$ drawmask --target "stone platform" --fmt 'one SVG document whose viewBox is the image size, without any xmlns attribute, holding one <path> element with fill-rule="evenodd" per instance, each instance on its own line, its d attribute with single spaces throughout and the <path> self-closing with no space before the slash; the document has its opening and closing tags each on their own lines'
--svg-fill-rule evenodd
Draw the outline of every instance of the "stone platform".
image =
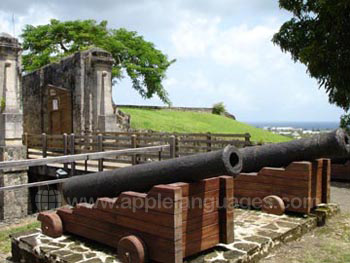
<svg viewBox="0 0 350 263">
<path fill-rule="evenodd" d="M 318 225 L 323 224 L 326 218 L 338 212 L 338 206 L 333 204 L 322 205 L 315 211 L 315 215 L 302 217 L 287 215 L 278 216 L 266 214 L 259 211 L 238 209 L 235 210 L 235 242 L 229 245 L 219 244 L 215 248 L 202 253 L 191 258 L 187 258 L 184 262 L 189 263 L 212 262 L 214 263 L 255 262 L 269 254 L 272 249 L 282 244 L 296 239 L 314 228 Z M 11 236 L 12 244 L 12 262 L 41 263 L 116 263 L 120 262 L 115 255 L 115 251 L 106 247 L 84 239 L 67 235 L 55 239 L 42 235 L 40 230 L 38 229 L 30 232 L 22 233 Z"/>
</svg>

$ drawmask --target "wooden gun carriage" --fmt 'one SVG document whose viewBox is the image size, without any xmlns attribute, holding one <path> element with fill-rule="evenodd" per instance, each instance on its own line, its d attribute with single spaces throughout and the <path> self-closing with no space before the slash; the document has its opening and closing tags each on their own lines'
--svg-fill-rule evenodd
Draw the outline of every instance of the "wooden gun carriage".
<svg viewBox="0 0 350 263">
<path fill-rule="evenodd" d="M 228 176 L 220 176 L 193 183 L 177 183 L 154 186 L 148 193 L 124 192 L 116 198 L 98 198 L 94 204 L 83 203 L 77 204 L 74 208 L 68 207 L 59 208 L 56 213 L 44 212 L 37 217 L 42 223 L 42 232 L 52 237 L 59 237 L 65 232 L 87 238 L 117 249 L 118 257 L 124 262 L 143 262 L 176 263 L 183 262 L 183 258 L 213 247 L 220 243 L 232 243 L 234 238 L 233 221 L 233 178 Z"/>
</svg>

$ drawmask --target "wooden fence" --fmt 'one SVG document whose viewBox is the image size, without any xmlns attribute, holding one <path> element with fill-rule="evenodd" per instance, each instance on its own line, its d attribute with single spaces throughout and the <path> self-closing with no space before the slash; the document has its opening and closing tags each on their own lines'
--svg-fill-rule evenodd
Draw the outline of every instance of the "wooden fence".
<svg viewBox="0 0 350 263">
<path fill-rule="evenodd" d="M 33 134 L 23 134 L 23 142 L 27 147 L 27 158 L 32 159 L 44 157 L 95 152 L 145 147 L 169 144 L 170 146 L 167 150 L 163 150 L 155 153 L 151 152 L 121 156 L 111 159 L 111 158 L 98 161 L 98 163 L 89 163 L 89 167 L 94 166 L 100 171 L 106 168 L 113 169 L 116 164 L 136 164 L 156 160 L 161 160 L 189 155 L 202 152 L 208 152 L 220 149 L 230 144 L 234 145 L 240 148 L 251 145 L 250 134 L 214 134 L 208 133 L 204 134 L 196 133 L 178 133 L 174 134 L 168 133 L 145 133 L 117 132 L 115 133 L 108 133 L 93 135 L 87 135 L 65 134 L 61 135 Z M 84 165 L 86 171 L 87 167 L 86 161 Z"/>
<path fill-rule="evenodd" d="M 135 136 L 135 140 L 138 147 L 142 147 L 149 146 L 150 142 L 154 142 L 159 144 L 159 142 L 167 142 L 175 147 L 171 150 L 173 150 L 176 157 L 184 156 L 202 152 L 208 152 L 218 150 L 230 144 L 240 148 L 253 145 L 250 139 L 251 137 L 249 133 L 241 134 L 228 134 L 206 133 L 176 133 L 154 132 L 118 132 L 116 133 L 104 133 L 103 136 L 111 136 L 117 139 L 123 137 L 129 137 Z"/>
</svg>

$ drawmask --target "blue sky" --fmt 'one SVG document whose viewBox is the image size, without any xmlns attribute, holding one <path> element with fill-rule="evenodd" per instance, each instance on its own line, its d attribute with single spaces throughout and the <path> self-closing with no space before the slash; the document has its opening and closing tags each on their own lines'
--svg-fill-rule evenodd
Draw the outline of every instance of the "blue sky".
<svg viewBox="0 0 350 263">
<path fill-rule="evenodd" d="M 19 35 L 24 24 L 47 24 L 51 18 L 63 20 L 86 19 L 107 20 L 110 27 L 123 27 L 138 32 L 147 40 L 154 42 L 158 48 L 168 55 L 170 59 L 176 58 L 177 62 L 169 69 L 164 85 L 168 91 L 174 106 L 209 107 L 218 102 L 224 102 L 228 110 L 243 121 L 338 121 L 343 111 L 328 103 L 328 98 L 324 91 L 319 89 L 316 81 L 307 75 L 305 66 L 293 62 L 288 54 L 282 53 L 279 47 L 272 45 L 271 37 L 290 16 L 287 12 L 279 9 L 277 0 L 252 0 L 248 1 L 238 0 L 131 0 L 127 1 L 109 0 L 62 0 L 58 1 L 30 0 L 25 1 L 15 0 L 2 0 L 0 4 L 0 30 L 13 34 L 12 15 L 15 14 L 15 34 Z M 113 92 L 114 101 L 118 104 L 163 105 L 159 99 L 144 100 L 131 87 L 130 81 L 126 78 L 115 85 Z"/>
</svg>

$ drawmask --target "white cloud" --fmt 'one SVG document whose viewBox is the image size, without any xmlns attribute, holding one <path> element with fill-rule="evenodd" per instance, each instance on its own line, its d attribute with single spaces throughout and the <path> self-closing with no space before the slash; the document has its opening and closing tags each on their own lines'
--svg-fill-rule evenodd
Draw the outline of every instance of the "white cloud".
<svg viewBox="0 0 350 263">
<path fill-rule="evenodd" d="M 0 32 L 4 32 L 11 33 L 13 32 L 13 27 L 11 25 L 11 19 L 8 14 L 4 13 L 5 12 L 0 11 Z"/>
<path fill-rule="evenodd" d="M 182 58 L 209 57 L 216 63 L 223 66 L 235 66 L 244 67 L 248 69 L 254 69 L 261 66 L 270 61 L 274 62 L 281 57 L 280 50 L 272 44 L 271 39 L 273 35 L 277 30 L 276 26 L 272 25 L 263 25 L 250 27 L 245 24 L 234 26 L 227 29 L 222 29 L 221 23 L 221 19 L 217 17 L 212 19 L 185 17 L 176 30 L 171 36 L 171 39 L 175 49 L 175 56 Z"/>
<path fill-rule="evenodd" d="M 55 16 L 48 7 L 44 6 L 35 6 L 30 6 L 25 14 L 14 15 L 0 10 L 0 32 L 6 32 L 17 37 L 20 35 L 25 25 L 30 24 L 36 26 L 36 25 L 47 24 L 51 19 L 55 18 Z M 14 19 L 14 25 L 12 20 L 12 16 Z"/>
<path fill-rule="evenodd" d="M 180 57 L 198 57 L 205 56 L 207 52 L 208 48 L 212 46 L 218 33 L 218 26 L 220 22 L 220 18 L 208 19 L 201 17 L 194 18 L 189 15 L 185 15 L 183 19 L 175 31 L 171 36 L 172 42 L 175 48 L 175 56 Z"/>
<path fill-rule="evenodd" d="M 229 30 L 220 32 L 216 38 L 215 44 L 210 52 L 212 57 L 216 63 L 226 66 L 237 66 L 244 67 L 248 69 L 255 69 L 274 58 L 273 53 L 276 53 L 270 41 L 273 34 L 276 30 L 267 26 L 258 26 L 250 28 L 246 25 L 242 25 L 230 28 Z"/>
</svg>

